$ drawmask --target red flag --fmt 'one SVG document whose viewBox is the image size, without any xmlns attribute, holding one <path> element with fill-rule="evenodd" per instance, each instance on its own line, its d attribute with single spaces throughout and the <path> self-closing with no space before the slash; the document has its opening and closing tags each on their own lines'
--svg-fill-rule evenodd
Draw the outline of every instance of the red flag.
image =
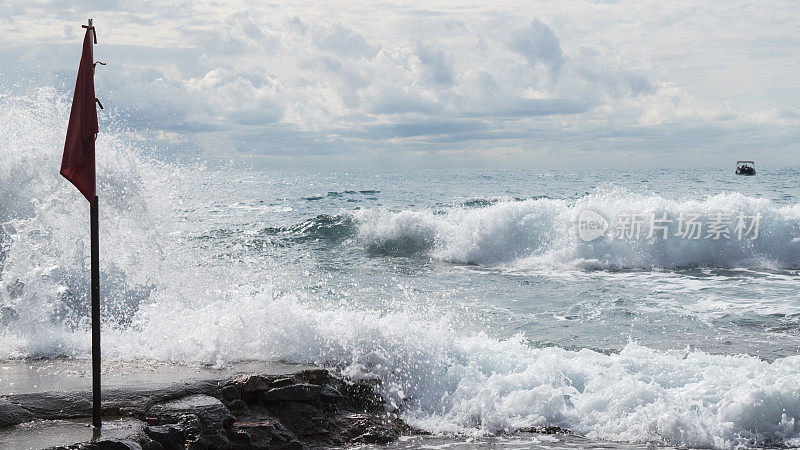
<svg viewBox="0 0 800 450">
<path fill-rule="evenodd" d="M 60 173 L 68 180 L 77 187 L 90 203 L 94 202 L 95 192 L 95 140 L 98 129 L 96 102 L 93 77 L 94 73 L 92 47 L 93 27 L 88 27 L 84 38 L 82 54 L 76 82 Z"/>
</svg>

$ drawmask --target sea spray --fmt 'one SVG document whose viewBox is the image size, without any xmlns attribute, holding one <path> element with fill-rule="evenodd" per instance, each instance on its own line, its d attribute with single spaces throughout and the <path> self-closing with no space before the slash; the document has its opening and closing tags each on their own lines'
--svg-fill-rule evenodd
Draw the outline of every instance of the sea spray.
<svg viewBox="0 0 800 450">
<path fill-rule="evenodd" d="M 0 144 L 3 154 L 0 182 L 0 247 L 2 251 L 2 264 L 0 272 L 0 303 L 10 317 L 2 331 L 5 356 L 27 357 L 83 354 L 86 347 L 82 342 L 88 319 L 88 277 L 89 264 L 88 205 L 58 173 L 68 108 L 67 100 L 49 88 L 41 88 L 27 98 L 3 97 L 0 112 Z M 101 201 L 101 274 L 104 320 L 107 326 L 126 326 L 132 319 L 140 303 L 147 301 L 167 263 L 165 251 L 175 224 L 174 179 L 181 177 L 179 169 L 143 159 L 138 152 L 134 141 L 112 127 L 104 126 L 108 131 L 98 135 L 97 145 L 98 183 Z"/>
</svg>

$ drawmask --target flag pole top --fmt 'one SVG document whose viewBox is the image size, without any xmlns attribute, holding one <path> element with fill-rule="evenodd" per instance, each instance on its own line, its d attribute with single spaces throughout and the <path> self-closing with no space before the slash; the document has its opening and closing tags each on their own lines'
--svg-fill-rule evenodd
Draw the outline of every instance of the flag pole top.
<svg viewBox="0 0 800 450">
<path fill-rule="evenodd" d="M 93 26 L 93 21 L 90 17 L 88 20 L 87 18 L 88 24 L 89 25 L 82 25 L 82 28 L 85 28 L 92 31 L 93 38 L 94 44 L 97 44 L 97 40 L 95 28 Z"/>
</svg>

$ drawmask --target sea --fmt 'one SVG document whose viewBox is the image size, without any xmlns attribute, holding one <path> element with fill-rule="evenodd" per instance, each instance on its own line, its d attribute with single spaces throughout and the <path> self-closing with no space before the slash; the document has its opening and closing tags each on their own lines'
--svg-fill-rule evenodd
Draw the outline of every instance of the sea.
<svg viewBox="0 0 800 450">
<path fill-rule="evenodd" d="M 454 170 L 272 170 L 259 165 L 215 164 L 170 158 L 160 143 L 104 117 L 97 143 L 104 360 L 220 368 L 259 360 L 320 365 L 353 380 L 375 380 L 387 405 L 411 425 L 449 443 L 490 437 L 513 440 L 521 428 L 557 426 L 608 447 L 631 444 L 706 448 L 800 446 L 800 169 L 760 167 L 755 177 L 735 176 L 733 160 L 714 168 Z M 81 360 L 89 358 L 89 206 L 77 190 L 58 174 L 70 101 L 49 88 L 25 97 L 0 97 L 0 360 Z"/>
</svg>

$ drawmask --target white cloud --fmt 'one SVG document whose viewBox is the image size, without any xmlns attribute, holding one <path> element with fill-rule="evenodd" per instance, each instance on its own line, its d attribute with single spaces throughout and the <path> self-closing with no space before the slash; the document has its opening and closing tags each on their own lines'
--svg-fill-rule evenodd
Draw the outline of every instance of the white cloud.
<svg viewBox="0 0 800 450">
<path fill-rule="evenodd" d="M 554 2 L 507 4 L 405 2 L 401 5 L 348 3 L 347 7 L 313 3 L 200 2 L 118 3 L 93 11 L 100 41 L 96 54 L 111 64 L 98 71 L 98 92 L 106 104 L 126 112 L 130 125 L 141 130 L 188 136 L 215 150 L 221 148 L 256 154 L 295 155 L 329 153 L 374 155 L 375 148 L 398 153 L 431 154 L 437 153 L 516 157 L 524 153 L 546 158 L 541 149 L 581 158 L 626 155 L 638 144 L 637 152 L 654 154 L 711 147 L 722 149 L 746 128 L 779 155 L 787 149 L 800 119 L 796 105 L 800 97 L 794 78 L 800 62 L 796 51 L 800 24 L 800 8 L 790 3 L 729 3 L 724 8 L 699 2 Z M 5 3 L 1 4 L 0 37 L 6 56 L 0 70 L 8 86 L 26 82 L 21 73 L 25 54 L 38 59 L 38 71 L 51 72 L 69 90 L 79 51 L 80 24 L 89 10 L 55 3 Z M 772 86 L 762 83 L 764 57 L 770 60 Z M 720 77 L 721 68 L 729 69 L 730 77 Z"/>
</svg>

